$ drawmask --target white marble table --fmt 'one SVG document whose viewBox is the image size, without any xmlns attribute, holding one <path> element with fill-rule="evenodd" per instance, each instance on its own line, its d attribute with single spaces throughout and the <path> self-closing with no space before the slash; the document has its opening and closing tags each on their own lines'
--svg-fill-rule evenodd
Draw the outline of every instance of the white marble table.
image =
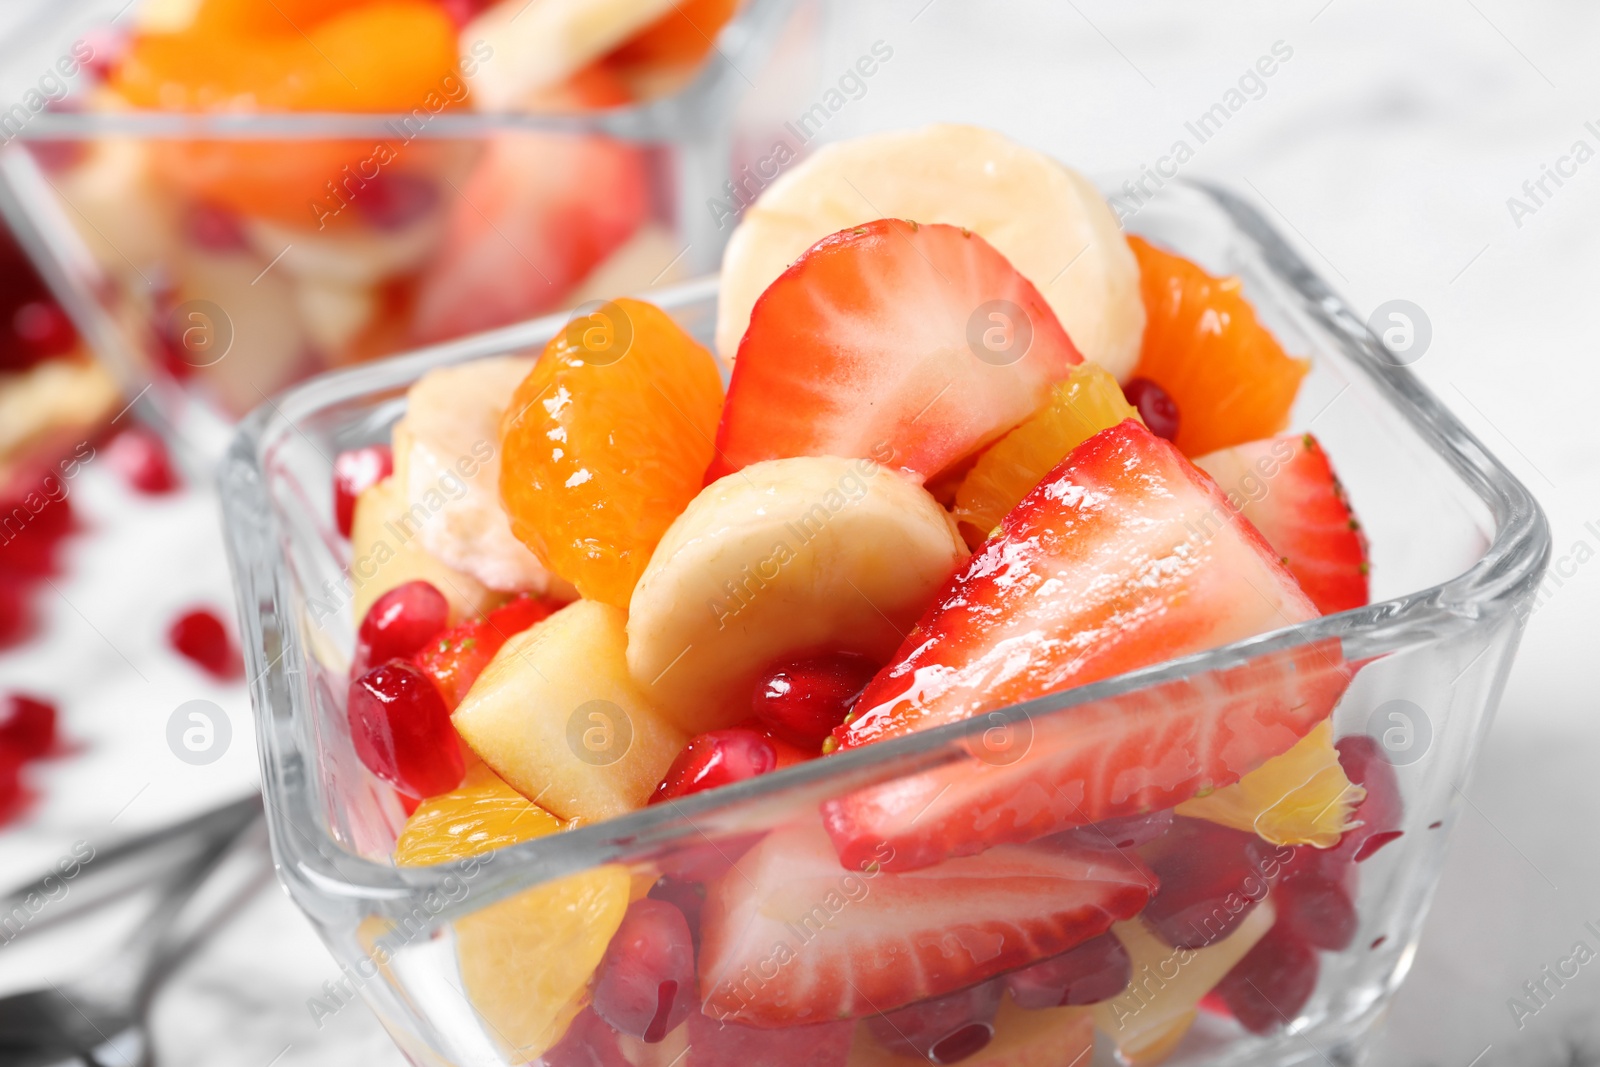
<svg viewBox="0 0 1600 1067">
<path fill-rule="evenodd" d="M 1133 4 L 1078 0 L 974 4 L 951 0 L 839 4 L 829 15 L 822 73 L 835 78 L 877 39 L 891 44 L 895 56 L 827 127 L 829 138 L 939 118 L 992 124 L 1097 173 L 1152 163 L 1276 41 L 1294 54 L 1185 169 L 1251 190 L 1360 310 L 1403 297 L 1426 309 L 1435 339 L 1415 370 L 1538 494 L 1552 520 L 1558 565 L 1581 542 L 1600 549 L 1600 442 L 1595 397 L 1600 381 L 1591 318 L 1600 281 L 1600 160 L 1588 162 L 1532 212 L 1515 219 L 1506 202 L 1581 139 L 1600 150 L 1600 8 L 1580 2 L 1306 0 L 1200 5 L 1174 0 Z M 1600 1064 L 1600 971 L 1587 967 L 1519 1028 L 1506 1004 L 1546 964 L 1566 955 L 1600 912 L 1600 815 L 1597 627 L 1600 569 L 1579 565 L 1536 613 L 1455 832 L 1447 868 L 1412 975 L 1396 1000 L 1374 1062 L 1395 1067 Z M 162 649 L 160 626 L 170 612 L 197 599 L 226 603 L 228 586 L 211 503 L 199 494 L 137 508 L 104 469 L 90 469 L 73 490 L 93 532 L 73 544 L 71 571 L 49 608 L 50 638 L 0 657 L 0 685 L 52 690 L 58 677 L 77 679 L 64 726 L 84 751 L 45 767 L 38 784 L 47 799 L 27 822 L 0 835 L 0 869 L 26 871 L 80 837 L 99 841 L 248 787 L 254 773 L 242 687 L 212 687 Z M 156 1040 L 171 1067 L 259 1067 L 402 1063 L 370 1014 L 353 1008 L 316 1027 L 305 1004 L 337 970 L 280 891 L 269 888 L 190 964 L 155 1005 Z M 236 726 L 234 749 L 211 767 L 187 768 L 168 755 L 162 730 L 172 707 L 198 695 L 226 705 Z M 11 987 L 39 972 L 0 948 L 0 982 Z"/>
</svg>

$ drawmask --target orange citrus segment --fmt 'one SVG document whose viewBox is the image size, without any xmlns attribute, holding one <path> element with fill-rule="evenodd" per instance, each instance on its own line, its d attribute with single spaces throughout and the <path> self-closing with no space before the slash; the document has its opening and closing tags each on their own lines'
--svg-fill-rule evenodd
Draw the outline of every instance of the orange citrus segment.
<svg viewBox="0 0 1600 1067">
<path fill-rule="evenodd" d="M 1269 331 L 1258 320 L 1236 277 L 1214 277 L 1183 257 L 1157 249 L 1139 237 L 1127 240 L 1139 263 L 1147 321 L 1135 376 L 1155 381 L 1176 401 L 1181 417 L 1176 443 L 1190 457 L 1275 435 L 1286 427 L 1291 406 L 1310 362 L 1288 356 Z"/>
<path fill-rule="evenodd" d="M 627 609 L 632 590 L 664 531 L 698 493 L 709 461 L 724 394 L 714 358 L 658 307 L 623 298 L 575 320 L 549 344 L 512 399 L 502 425 L 501 497 L 515 533 L 552 572 L 572 583 L 583 597 Z"/>
<path fill-rule="evenodd" d="M 557 879 L 490 905 L 453 923 L 464 992 L 490 1033 L 519 1063 L 537 1059 L 559 1040 L 584 1003 L 587 986 L 628 906 L 632 881 L 627 867 L 610 864 Z"/>
<path fill-rule="evenodd" d="M 456 31 L 444 9 L 428 0 L 375 0 L 357 5 L 349 0 L 329 4 L 291 3 L 242 5 L 237 1 L 209 5 L 185 31 L 138 36 L 112 78 L 112 88 L 135 106 L 175 110 L 223 110 L 410 111 L 415 107 L 434 111 L 462 104 L 466 88 L 456 73 Z M 445 78 L 453 78 L 459 93 L 448 93 Z"/>
<path fill-rule="evenodd" d="M 1139 419 L 1137 411 L 1128 404 L 1115 378 L 1096 363 L 1087 362 L 1074 366 L 1066 380 L 1056 386 L 1048 402 L 980 455 L 957 489 L 954 516 L 969 546 L 980 544 L 1018 502 L 1075 447 L 1089 437 L 1128 418 Z"/>
<path fill-rule="evenodd" d="M 423 801 L 410 816 L 395 846 L 395 861 L 398 866 L 422 866 L 458 860 L 560 831 L 562 824 L 555 816 L 530 802 L 481 762 L 475 762 L 458 788 Z"/>
<path fill-rule="evenodd" d="M 1338 843 L 1342 834 L 1351 827 L 1355 809 L 1367 795 L 1363 788 L 1350 782 L 1342 768 L 1333 742 L 1331 722 L 1324 721 L 1286 752 L 1270 760 L 1235 783 L 1203 797 L 1184 802 L 1176 808 L 1177 814 L 1204 819 L 1246 832 L 1253 832 L 1275 845 L 1307 845 L 1329 849 Z"/>
<path fill-rule="evenodd" d="M 712 49 L 715 38 L 737 9 L 740 0 L 683 0 L 670 11 L 608 54 L 606 61 L 617 65 L 676 65 L 697 63 Z"/>
</svg>

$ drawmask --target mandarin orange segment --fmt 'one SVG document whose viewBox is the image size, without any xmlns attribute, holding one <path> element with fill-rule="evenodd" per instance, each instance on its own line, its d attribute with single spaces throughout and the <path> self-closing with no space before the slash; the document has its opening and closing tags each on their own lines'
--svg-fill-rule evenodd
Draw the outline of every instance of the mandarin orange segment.
<svg viewBox="0 0 1600 1067">
<path fill-rule="evenodd" d="M 410 111 L 416 107 L 436 111 L 462 104 L 466 89 L 456 73 L 457 56 L 455 27 L 441 7 L 426 0 L 376 0 L 358 5 L 346 1 L 330 4 L 255 5 L 245 12 L 242 0 L 234 0 L 181 32 L 138 36 L 112 78 L 112 88 L 135 106 L 173 110 L 215 110 Z"/>
<path fill-rule="evenodd" d="M 660 309 L 641 301 L 621 299 L 575 319 L 547 347 L 512 399 L 502 425 L 501 495 L 514 532 L 552 572 L 572 583 L 583 597 L 627 609 L 632 590 L 663 533 L 700 490 L 722 406 L 723 388 L 714 358 Z"/>
<path fill-rule="evenodd" d="M 1055 386 L 1046 404 L 982 453 L 957 487 L 953 515 L 970 548 L 979 545 L 1021 499 L 1073 449 L 1089 437 L 1128 418 L 1139 419 L 1138 413 L 1126 400 L 1114 377 L 1096 363 L 1086 362 L 1073 367 L 1067 379 Z"/>
<path fill-rule="evenodd" d="M 455 861 L 560 831 L 562 824 L 554 815 L 532 803 L 481 762 L 475 762 L 467 771 L 462 783 L 451 791 L 423 800 L 410 816 L 395 846 L 395 861 L 397 866 L 420 866 Z"/>
<path fill-rule="evenodd" d="M 1269 331 L 1259 322 L 1236 277 L 1215 277 L 1183 257 L 1156 248 L 1137 236 L 1128 238 L 1139 264 L 1147 322 L 1135 376 L 1155 381 L 1176 401 L 1181 416 L 1176 445 L 1190 457 L 1274 435 L 1286 428 L 1289 412 L 1310 361 L 1289 357 Z"/>
</svg>

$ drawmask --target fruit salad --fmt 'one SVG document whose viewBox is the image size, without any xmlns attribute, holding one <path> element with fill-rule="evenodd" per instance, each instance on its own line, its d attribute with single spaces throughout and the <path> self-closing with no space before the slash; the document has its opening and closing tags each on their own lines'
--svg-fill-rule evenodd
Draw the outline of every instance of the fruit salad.
<svg viewBox="0 0 1600 1067">
<path fill-rule="evenodd" d="M 503 0 L 143 0 L 117 31 L 80 40 L 84 91 L 54 107 L 97 112 L 109 123 L 166 112 L 199 116 L 191 136 L 107 136 L 88 126 L 83 139 L 36 142 L 58 212 L 117 286 L 114 313 L 150 375 L 180 383 L 209 409 L 235 419 L 284 387 L 320 370 L 517 322 L 557 308 L 680 280 L 693 262 L 675 189 L 683 164 L 668 145 L 601 135 L 585 120 L 680 89 L 702 69 L 739 0 Z M 495 121 L 484 113 L 555 114 L 571 126 Z M 212 119 L 229 127 L 221 136 L 204 132 Z"/>
<path fill-rule="evenodd" d="M 504 1057 L 546 1064 L 1062 1065 L 1080 1062 L 1100 1035 L 1125 1063 L 1153 1064 L 1178 1051 L 1198 1018 L 1258 1035 L 1290 1026 L 1316 991 L 1321 954 L 1346 949 L 1357 934 L 1359 865 L 1399 834 L 1401 799 L 1394 770 L 1366 735 L 1339 736 L 1331 718 L 1355 671 L 1334 641 L 1269 645 L 1221 666 L 1027 716 L 1017 706 L 1368 603 L 1367 543 L 1331 460 L 1314 434 L 1285 432 L 1308 362 L 1285 351 L 1232 279 L 1122 231 L 1095 188 L 1059 162 L 980 128 L 938 126 L 828 146 L 783 176 L 749 209 L 726 251 L 714 353 L 650 303 L 618 298 L 574 318 L 541 352 L 437 368 L 417 380 L 389 443 L 341 454 L 335 465 L 335 516 L 351 544 L 358 625 L 346 709 L 354 754 L 396 798 L 398 866 L 445 863 L 649 808 L 671 807 L 689 821 L 711 809 L 700 795 L 936 729 L 957 739 L 949 757 L 886 780 L 860 780 L 747 831 L 694 834 L 644 859 L 570 873 L 453 922 L 463 992 Z"/>
</svg>

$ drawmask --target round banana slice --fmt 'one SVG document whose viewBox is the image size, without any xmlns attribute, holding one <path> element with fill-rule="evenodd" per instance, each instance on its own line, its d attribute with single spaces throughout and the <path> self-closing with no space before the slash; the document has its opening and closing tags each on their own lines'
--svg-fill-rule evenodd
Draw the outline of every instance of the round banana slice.
<svg viewBox="0 0 1600 1067">
<path fill-rule="evenodd" d="M 395 428 L 395 440 L 407 446 L 397 450 L 396 480 L 404 486 L 410 514 L 424 549 L 448 566 L 471 575 L 492 590 L 546 592 L 552 579 L 530 550 L 514 537 L 499 498 L 500 445 L 499 423 L 510 397 L 534 365 L 531 357 L 495 357 L 431 371 L 416 382 L 409 391 L 407 413 Z"/>
<path fill-rule="evenodd" d="M 629 669 L 652 703 L 690 735 L 730 725 L 750 716 L 750 689 L 760 671 L 782 656 L 841 650 L 887 660 L 967 551 L 947 514 L 922 487 L 901 474 L 864 459 L 801 457 L 758 462 L 706 486 L 666 532 L 632 594 L 627 624 Z"/>
<path fill-rule="evenodd" d="M 716 341 L 722 359 L 732 362 L 757 298 L 784 269 L 817 241 L 847 227 L 887 217 L 962 226 L 984 237 L 1039 289 L 1082 354 L 1125 381 L 1137 361 L 1145 321 L 1136 262 L 1106 201 L 1088 180 L 1049 157 L 986 129 L 941 123 L 914 130 L 872 135 L 825 146 L 765 189 L 732 234 L 723 260 Z"/>
</svg>

